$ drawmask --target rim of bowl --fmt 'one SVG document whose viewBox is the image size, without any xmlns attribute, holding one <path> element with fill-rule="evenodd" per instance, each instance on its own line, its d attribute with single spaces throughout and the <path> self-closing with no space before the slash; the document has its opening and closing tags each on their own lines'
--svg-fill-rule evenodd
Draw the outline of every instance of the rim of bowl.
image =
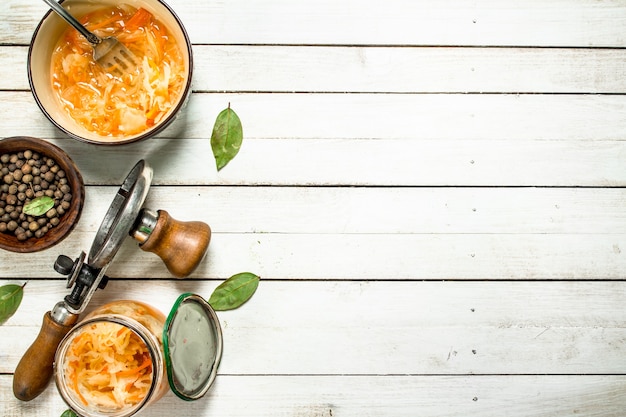
<svg viewBox="0 0 626 417">
<path fill-rule="evenodd" d="M 85 198 L 85 190 L 83 178 L 75 164 L 66 152 L 57 146 L 42 139 L 24 136 L 16 136 L 0 139 L 0 154 L 15 152 L 5 149 L 12 145 L 16 151 L 19 149 L 36 151 L 54 159 L 64 170 L 72 188 L 72 199 L 70 207 L 63 216 L 59 225 L 51 229 L 41 238 L 30 238 L 24 241 L 20 241 L 13 235 L 6 233 L 0 233 L 0 248 L 8 251 L 22 253 L 38 252 L 49 248 L 57 244 L 66 238 L 73 231 L 81 216 Z"/>
<path fill-rule="evenodd" d="M 193 51 L 192 44 L 187 31 L 178 15 L 175 12 L 172 7 L 162 0 L 152 0 L 161 5 L 171 14 L 182 33 L 189 58 L 189 67 L 187 80 L 181 95 L 180 99 L 164 120 L 156 126 L 139 135 L 127 139 L 123 139 L 112 141 L 99 141 L 83 137 L 70 131 L 55 120 L 47 110 L 39 98 L 34 85 L 31 61 L 33 54 L 33 46 L 43 24 L 50 15 L 56 13 L 50 8 L 40 20 L 33 33 L 29 46 L 27 60 L 28 80 L 30 89 L 37 104 L 48 120 L 56 127 L 71 138 L 84 142 L 98 145 L 111 146 L 127 144 L 137 142 L 156 135 L 160 133 L 174 121 L 183 107 L 184 107 L 191 92 L 191 88 L 193 75 Z M 58 3 L 62 4 L 67 0 L 59 0 Z"/>
</svg>

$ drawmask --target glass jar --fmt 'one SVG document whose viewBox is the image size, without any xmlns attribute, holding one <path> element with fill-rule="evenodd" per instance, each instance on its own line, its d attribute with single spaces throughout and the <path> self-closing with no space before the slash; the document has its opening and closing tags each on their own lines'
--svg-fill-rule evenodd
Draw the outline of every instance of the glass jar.
<svg viewBox="0 0 626 417">
<path fill-rule="evenodd" d="M 166 318 L 160 311 L 142 302 L 126 300 L 122 300 L 107 304 L 93 311 L 74 327 L 62 341 L 57 351 L 55 361 L 56 384 L 61 395 L 67 404 L 80 415 L 87 417 L 128 417 L 161 398 L 168 390 L 167 376 L 163 350 L 163 330 Z"/>
<path fill-rule="evenodd" d="M 170 389 L 180 398 L 187 401 L 197 400 L 207 393 L 216 377 L 222 354 L 222 331 L 217 315 L 206 300 L 196 294 L 184 293 L 177 299 L 167 318 L 158 310 L 142 302 L 127 300 L 112 302 L 94 310 L 69 331 L 60 344 L 55 357 L 55 378 L 59 392 L 70 408 L 83 417 L 130 417 L 160 398 Z"/>
</svg>

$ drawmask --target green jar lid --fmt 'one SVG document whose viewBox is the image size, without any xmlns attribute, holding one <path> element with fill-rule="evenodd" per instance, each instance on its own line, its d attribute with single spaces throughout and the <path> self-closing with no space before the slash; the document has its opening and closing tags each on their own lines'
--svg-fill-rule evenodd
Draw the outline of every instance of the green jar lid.
<svg viewBox="0 0 626 417">
<path fill-rule="evenodd" d="M 163 333 L 163 341 L 167 374 L 171 390 L 179 397 L 188 401 L 199 399 L 206 394 L 216 377 L 222 354 L 222 331 L 217 315 L 207 301 L 195 294 L 185 293 L 177 299 L 166 321 Z"/>
</svg>

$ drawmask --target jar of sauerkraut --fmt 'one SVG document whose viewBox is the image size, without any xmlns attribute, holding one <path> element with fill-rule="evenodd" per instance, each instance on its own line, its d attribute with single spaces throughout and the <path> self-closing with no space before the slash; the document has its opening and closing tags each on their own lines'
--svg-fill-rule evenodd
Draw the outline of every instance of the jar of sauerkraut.
<svg viewBox="0 0 626 417">
<path fill-rule="evenodd" d="M 58 390 L 68 406 L 83 417 L 130 417 L 161 398 L 171 388 L 174 393 L 185 400 L 193 400 L 202 397 L 213 383 L 221 357 L 222 345 L 221 329 L 214 311 L 206 301 L 193 294 L 182 294 L 167 318 L 158 310 L 143 302 L 127 300 L 112 302 L 96 309 L 75 326 L 61 342 L 55 357 L 55 377 Z"/>
</svg>

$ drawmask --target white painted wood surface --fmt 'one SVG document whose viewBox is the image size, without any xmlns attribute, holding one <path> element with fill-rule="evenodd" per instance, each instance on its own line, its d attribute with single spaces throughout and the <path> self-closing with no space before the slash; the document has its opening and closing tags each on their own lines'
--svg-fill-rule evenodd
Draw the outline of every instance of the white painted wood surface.
<svg viewBox="0 0 626 417">
<path fill-rule="evenodd" d="M 65 295 L 64 283 L 51 267 L 59 253 L 74 257 L 88 248 L 121 179 L 138 159 L 145 158 L 156 171 L 146 206 L 166 210 L 180 220 L 204 220 L 215 231 L 208 256 L 189 280 L 173 280 L 156 256 L 139 251 L 131 240 L 124 244 L 107 273 L 114 278 L 106 289 L 96 293 L 92 307 L 120 298 L 142 299 L 167 312 L 177 295 L 188 290 L 207 296 L 228 276 L 247 269 L 263 276 L 253 300 L 238 310 L 220 313 L 225 336 L 225 354 L 215 386 L 204 400 L 185 404 L 171 394 L 142 414 L 148 417 L 189 416 L 514 416 L 624 416 L 626 402 L 626 5 L 623 1 L 570 0 L 505 2 L 492 0 L 290 1 L 286 0 L 232 1 L 170 0 L 193 40 L 196 65 L 193 94 L 179 119 L 157 139 L 118 148 L 104 148 L 78 143 L 55 130 L 38 109 L 27 86 L 26 61 L 29 39 L 46 7 L 43 2 L 8 0 L 0 4 L 0 114 L 0 137 L 27 135 L 44 138 L 64 148 L 79 166 L 88 188 L 84 212 L 73 234 L 58 246 L 33 256 L 0 251 L 0 284 L 28 282 L 22 307 L 0 330 L 0 416 L 58 417 L 66 408 L 53 386 L 33 402 L 21 403 L 12 396 L 11 381 L 16 364 L 39 330 L 42 315 Z M 213 166 L 209 138 L 216 115 L 230 103 L 244 122 L 244 145 L 236 159 L 218 174 Z"/>
</svg>

